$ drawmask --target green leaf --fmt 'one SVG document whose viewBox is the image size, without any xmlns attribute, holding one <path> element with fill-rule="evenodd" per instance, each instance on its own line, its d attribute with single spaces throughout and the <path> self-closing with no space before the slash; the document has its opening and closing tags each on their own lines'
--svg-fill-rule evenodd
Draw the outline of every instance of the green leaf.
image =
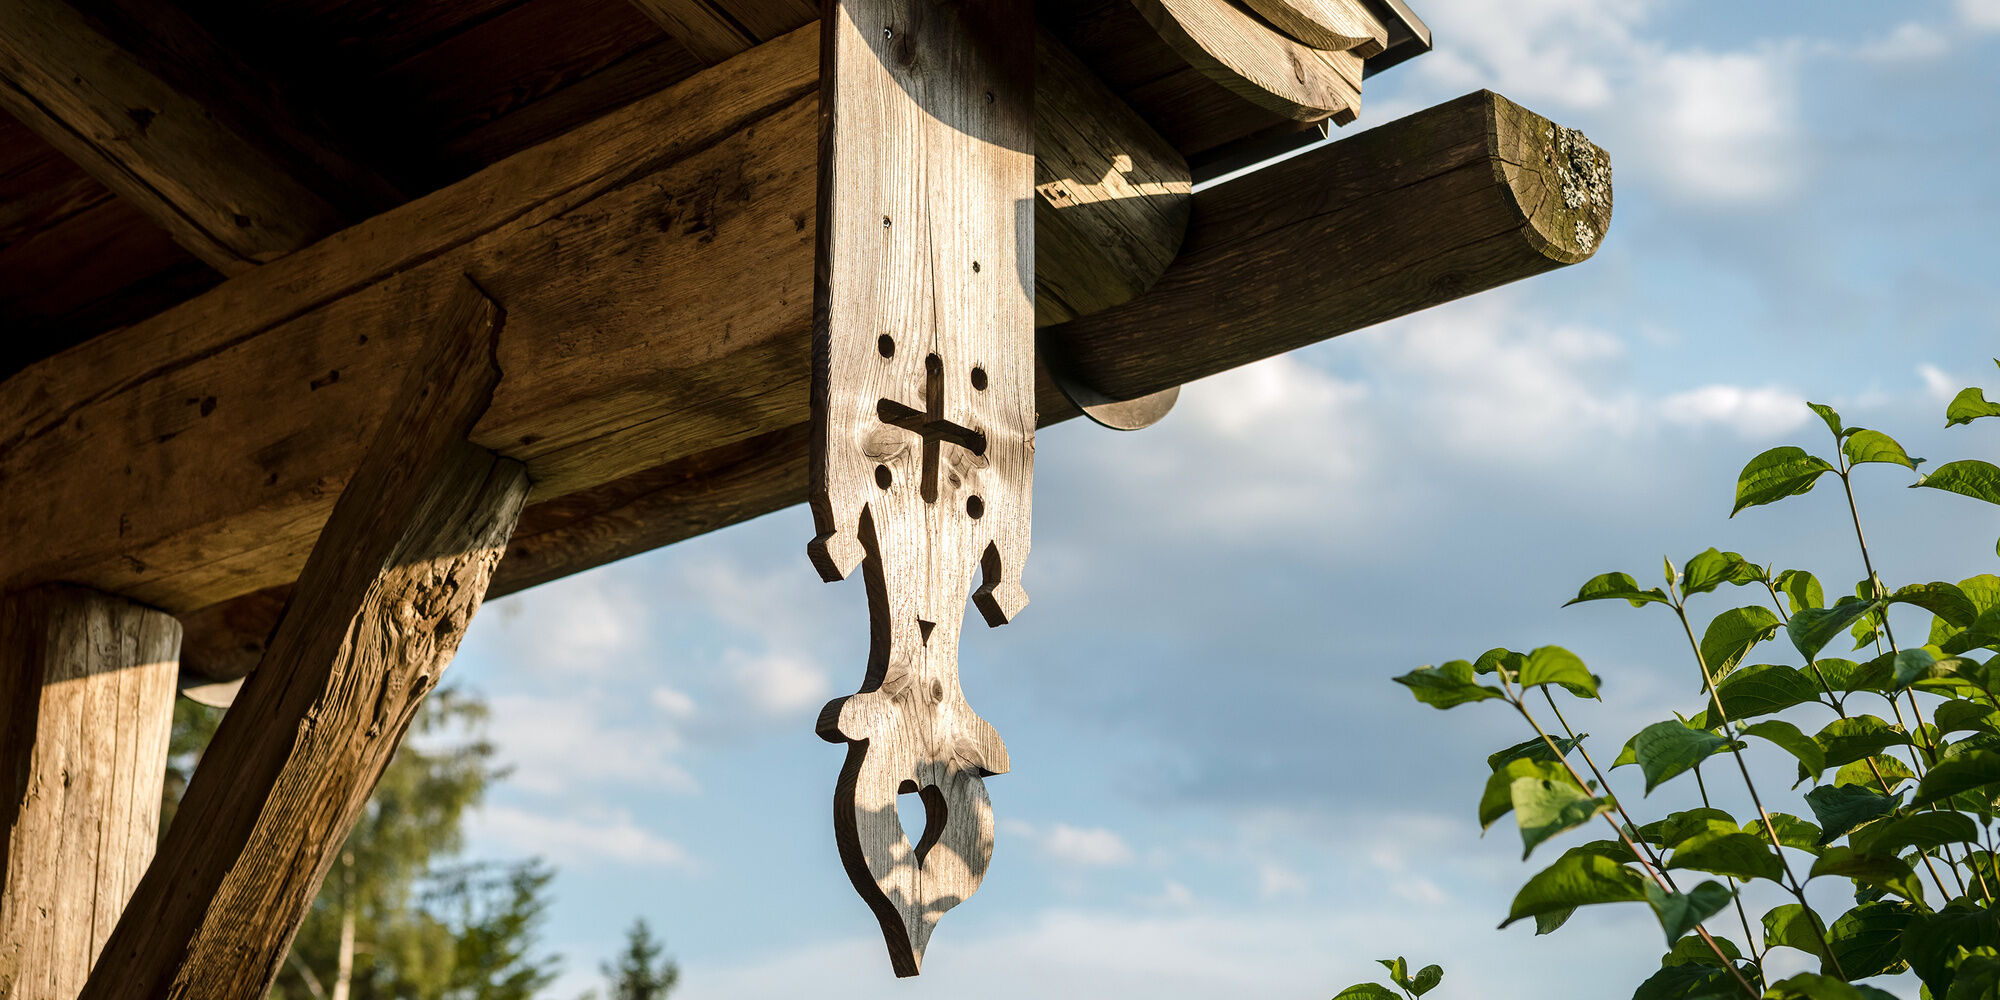
<svg viewBox="0 0 2000 1000">
<path fill-rule="evenodd" d="M 1979 787 L 2000 782 L 2000 751 L 1988 750 L 1976 750 L 1942 760 L 1923 777 L 1913 798 L 1913 805 L 1925 805 Z"/>
<path fill-rule="evenodd" d="M 1820 827 L 1793 815 L 1779 812 L 1768 813 L 1772 827 L 1777 833 L 1779 843 L 1783 846 L 1815 854 L 1819 853 Z M 1743 830 L 1747 833 L 1761 833 L 1761 823 L 1754 820 L 1744 825 Z"/>
<path fill-rule="evenodd" d="M 1731 741 L 1706 730 L 1692 729 L 1677 721 L 1665 721 L 1649 726 L 1633 737 L 1628 745 L 1646 780 L 1645 793 L 1649 794 L 1662 783 L 1686 771 L 1707 758 L 1732 747 Z"/>
<path fill-rule="evenodd" d="M 1980 828 L 1971 817 L 1957 812 L 1926 811 L 1890 819 L 1855 834 L 1849 841 L 1858 849 L 1871 854 L 1894 856 L 1906 849 L 1929 851 L 1946 844 L 1977 842 Z"/>
<path fill-rule="evenodd" d="M 1602 856 L 1572 852 L 1564 855 L 1553 865 L 1531 878 L 1517 894 L 1503 928 L 1520 920 L 1561 909 L 1611 902 L 1644 901 L 1645 878 L 1630 868 Z"/>
<path fill-rule="evenodd" d="M 1420 997 L 1433 989 L 1440 983 L 1443 976 L 1443 970 L 1441 966 L 1434 964 L 1422 968 L 1412 979 L 1409 985 L 1410 992 Z"/>
<path fill-rule="evenodd" d="M 1881 901 L 1860 904 L 1837 919 L 1828 933 L 1828 944 L 1840 967 L 1850 979 L 1861 979 L 1898 971 L 1906 966 L 1901 954 L 1903 932 L 1917 911 L 1907 903 Z"/>
<path fill-rule="evenodd" d="M 1820 416 L 1837 439 L 1843 436 L 1846 432 L 1839 414 L 1831 407 L 1825 404 L 1808 402 L 1808 406 L 1812 411 Z"/>
<path fill-rule="evenodd" d="M 1794 614 L 1808 608 L 1820 608 L 1824 606 L 1824 594 L 1821 585 L 1812 573 L 1800 570 L 1786 570 L 1778 575 L 1774 583 L 1774 588 L 1786 596 L 1790 613 Z"/>
<path fill-rule="evenodd" d="M 1762 580 L 1762 571 L 1737 553 L 1720 551 L 1712 547 L 1689 559 L 1683 572 L 1681 587 L 1684 596 L 1712 592 L 1725 583 L 1741 586 Z"/>
<path fill-rule="evenodd" d="M 1952 989 L 1961 949 L 1990 948 L 2000 940 L 2000 911 L 1978 907 L 1968 899 L 1953 900 L 1935 913 L 1914 915 L 1902 939 L 1902 956 L 1935 997 L 1958 996 Z M 1991 993 L 1978 999 L 1989 1000 Z"/>
<path fill-rule="evenodd" d="M 1601 574 L 1585 583 L 1575 598 L 1565 603 L 1565 607 L 1579 603 L 1598 600 L 1619 599 L 1627 600 L 1633 607 L 1641 607 L 1648 603 L 1670 603 L 1662 590 L 1656 587 L 1640 591 L 1636 582 L 1630 575 L 1620 572 Z"/>
<path fill-rule="evenodd" d="M 1769 450 L 1753 458 L 1745 467 L 1739 476 L 1732 516 L 1749 507 L 1769 504 L 1790 496 L 1802 494 L 1811 490 L 1821 475 L 1834 470 L 1832 465 L 1796 447 L 1786 446 Z"/>
<path fill-rule="evenodd" d="M 1582 825 L 1613 807 L 1611 799 L 1594 797 L 1578 787 L 1565 775 L 1561 780 L 1544 777 L 1517 777 L 1510 783 L 1510 795 L 1524 844 L 1523 859 L 1529 857 L 1535 847 L 1555 835 Z"/>
<path fill-rule="evenodd" d="M 1560 686 L 1579 697 L 1597 698 L 1598 678 L 1591 674 L 1580 658 L 1565 649 L 1555 646 L 1544 646 L 1531 651 L 1520 673 L 1518 683 L 1524 688 L 1553 684 Z"/>
<path fill-rule="evenodd" d="M 1707 880 L 1686 893 L 1670 892 L 1649 881 L 1644 884 L 1647 898 L 1664 929 L 1669 946 L 1728 905 L 1735 895 L 1732 890 L 1715 881 Z"/>
<path fill-rule="evenodd" d="M 1981 460 L 1961 460 L 1944 465 L 1920 479 L 1914 486 L 1947 491 L 2000 505 L 2000 468 Z"/>
<path fill-rule="evenodd" d="M 1785 750 L 1798 760 L 1801 774 L 1816 780 L 1826 767 L 1824 750 L 1817 741 L 1806 735 L 1793 724 L 1780 720 L 1767 720 L 1739 729 L 1740 734 L 1766 740 Z"/>
<path fill-rule="evenodd" d="M 1475 683 L 1472 663 L 1457 659 L 1436 667 L 1424 667 L 1393 680 L 1410 688 L 1418 701 L 1441 710 L 1472 702 L 1490 699 L 1505 699 L 1500 689 Z"/>
<path fill-rule="evenodd" d="M 1929 677 L 1939 658 L 1928 649 L 1920 647 L 1890 653 L 1893 676 L 1892 691 L 1901 691 L 1920 680 Z"/>
<path fill-rule="evenodd" d="M 1903 729 L 1870 714 L 1832 721 L 1813 737 L 1825 751 L 1825 766 L 1837 766 L 1872 756 L 1891 746 L 1908 745 L 1913 741 Z"/>
<path fill-rule="evenodd" d="M 1896 464 L 1914 470 L 1925 460 L 1910 458 L 1901 445 L 1887 435 L 1874 430 L 1858 429 L 1849 436 L 1842 447 L 1851 465 L 1874 463 Z"/>
<path fill-rule="evenodd" d="M 1895 995 L 1865 984 L 1851 984 L 1833 977 L 1810 973 L 1801 973 L 1773 985 L 1764 995 L 1764 1000 L 1898 1000 Z"/>
<path fill-rule="evenodd" d="M 1967 424 L 1974 420 L 1986 417 L 2000 415 L 2000 405 L 1987 401 L 1982 390 L 1976 387 L 1963 389 L 1947 407 L 1947 428 L 1961 424 Z"/>
<path fill-rule="evenodd" d="M 1979 609 L 1960 587 L 1944 582 L 1906 585 L 1896 590 L 1888 599 L 1893 603 L 1909 604 L 1923 609 L 1953 625 L 1963 628 L 1971 625 L 1978 616 Z"/>
<path fill-rule="evenodd" d="M 1876 789 L 1885 782 L 1888 786 L 1888 790 L 1893 791 L 1905 782 L 1915 780 L 1915 774 L 1895 756 L 1884 754 L 1848 763 L 1838 768 L 1832 785 L 1859 785 Z"/>
<path fill-rule="evenodd" d="M 1830 847 L 1816 860 L 1809 873 L 1808 879 L 1826 876 L 1846 877 L 1867 885 L 1877 886 L 1917 903 L 1925 902 L 1922 886 L 1910 864 L 1892 855 L 1884 856 L 1859 852 L 1849 846 Z"/>
<path fill-rule="evenodd" d="M 1746 879 L 1760 878 L 1777 881 L 1783 874 L 1782 861 L 1765 837 L 1731 829 L 1727 831 L 1710 831 L 1697 834 L 1672 846 L 1673 853 L 1666 866 L 1670 869 L 1689 869 Z"/>
<path fill-rule="evenodd" d="M 1583 789 L 1576 785 L 1568 770 L 1557 763 L 1522 758 L 1506 762 L 1489 776 L 1479 806 L 1478 817 L 1482 830 L 1486 829 L 1513 809 L 1512 784 L 1518 779 L 1534 779 L 1569 783 L 1581 794 Z"/>
<path fill-rule="evenodd" d="M 1663 967 L 1642 983 L 1634 994 L 1632 1000 L 1729 1000 L 1740 997 L 1740 990 L 1728 972 L 1716 966 L 1697 964 L 1682 964 Z"/>
<path fill-rule="evenodd" d="M 1496 771 L 1511 761 L 1524 759 L 1545 762 L 1555 762 L 1557 758 L 1555 751 L 1550 748 L 1548 741 L 1537 737 L 1489 755 L 1487 759 L 1490 768 Z M 1590 734 L 1584 733 L 1573 739 L 1554 737 L 1554 741 L 1565 756 Z"/>
<path fill-rule="evenodd" d="M 1823 959 L 1824 953 L 1819 934 L 1815 932 L 1812 915 L 1796 902 L 1775 906 L 1766 912 L 1762 920 L 1764 931 L 1764 943 L 1766 947 L 1789 947 Z"/>
<path fill-rule="evenodd" d="M 1794 645 L 1808 662 L 1813 661 L 1825 645 L 1857 619 L 1878 607 L 1877 603 L 1853 597 L 1844 597 L 1830 609 L 1806 609 L 1794 614 L 1785 627 Z"/>
<path fill-rule="evenodd" d="M 1668 953 L 1662 958 L 1661 966 L 1684 965 L 1704 965 L 1719 969 L 1724 967 L 1725 960 L 1732 962 L 1741 958 L 1741 951 L 1729 938 L 1713 934 L 1707 941 L 1698 934 L 1689 934 L 1676 941 Z M 1719 947 L 1723 957 L 1718 957 L 1716 952 Z M 1709 940 L 1715 941 L 1715 947 L 1710 947 Z"/>
<path fill-rule="evenodd" d="M 1823 830 L 1818 844 L 1824 846 L 1864 824 L 1894 811 L 1901 801 L 1901 795 L 1892 797 L 1858 786 L 1820 786 L 1809 791 L 1804 797 Z"/>
<path fill-rule="evenodd" d="M 1567 907 L 1536 914 L 1534 918 L 1536 926 L 1535 936 L 1546 935 L 1552 933 L 1566 923 L 1576 912 L 1577 907 Z"/>
<path fill-rule="evenodd" d="M 1992 948 L 1983 947 L 1960 958 L 1946 1000 L 1993 1000 L 2000 995 L 2000 952 Z"/>
<path fill-rule="evenodd" d="M 1332 1000 L 1404 1000 L 1396 992 L 1376 984 L 1358 984 L 1344 990 L 1335 996 Z"/>
<path fill-rule="evenodd" d="M 1717 690 L 1724 716 L 1737 720 L 1775 713 L 1819 699 L 1821 690 L 1816 681 L 1799 669 L 1781 665 L 1758 664 L 1739 669 L 1720 681 Z M 1698 725 L 1720 724 L 1712 711 L 1694 721 Z"/>
<path fill-rule="evenodd" d="M 1738 829 L 1738 824 L 1730 814 L 1718 809 L 1703 807 L 1671 813 L 1661 820 L 1639 827 L 1637 833 L 1648 843 L 1663 846 L 1678 843 L 1705 831 L 1731 832 Z"/>
<path fill-rule="evenodd" d="M 1981 702 L 1969 700 L 1951 700 L 1937 706 L 1933 713 L 1933 721 L 1940 733 L 1973 732 L 2000 734 L 2000 710 Z"/>
<path fill-rule="evenodd" d="M 1407 988 L 1408 978 L 1406 960 L 1400 956 L 1392 960 L 1377 960 L 1379 964 L 1389 970 L 1392 981 L 1398 985 Z"/>
<path fill-rule="evenodd" d="M 1775 635 L 1782 623 L 1772 611 L 1758 606 L 1750 606 L 1725 611 L 1710 622 L 1700 643 L 1701 656 L 1712 678 L 1719 681 L 1731 672 L 1751 648 Z"/>
<path fill-rule="evenodd" d="M 1886 662 L 1874 662 L 1859 664 L 1853 661 L 1839 658 L 1826 658 L 1815 661 L 1813 667 L 1833 690 L 1846 693 L 1862 691 L 1887 692 L 1893 680 L 1893 666 Z"/>
</svg>

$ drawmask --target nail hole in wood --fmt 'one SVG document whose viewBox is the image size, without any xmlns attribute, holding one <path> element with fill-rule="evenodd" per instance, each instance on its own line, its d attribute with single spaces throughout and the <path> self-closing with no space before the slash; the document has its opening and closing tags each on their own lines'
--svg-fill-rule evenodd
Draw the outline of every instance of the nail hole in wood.
<svg viewBox="0 0 2000 1000">
<path fill-rule="evenodd" d="M 885 359 L 894 357 L 895 343 L 893 337 L 887 334 L 881 334 L 878 339 L 878 353 Z"/>
<path fill-rule="evenodd" d="M 982 367 L 974 367 L 971 371 L 970 376 L 971 386 L 978 391 L 983 391 L 987 388 L 988 380 L 987 374 Z"/>
<path fill-rule="evenodd" d="M 890 228 L 892 225 L 892 221 L 890 217 L 885 215 L 882 219 L 882 224 L 884 228 Z"/>
<path fill-rule="evenodd" d="M 887 465 L 877 465 L 875 472 L 875 479 L 879 488 L 886 490 L 893 486 L 893 473 Z"/>
<path fill-rule="evenodd" d="M 980 273 L 982 268 L 980 262 L 974 261 L 972 264 L 972 269 L 974 273 Z"/>
<path fill-rule="evenodd" d="M 976 520 L 983 516 L 984 506 L 982 498 L 976 494 L 968 496 L 966 503 L 966 510 L 969 517 Z"/>
</svg>

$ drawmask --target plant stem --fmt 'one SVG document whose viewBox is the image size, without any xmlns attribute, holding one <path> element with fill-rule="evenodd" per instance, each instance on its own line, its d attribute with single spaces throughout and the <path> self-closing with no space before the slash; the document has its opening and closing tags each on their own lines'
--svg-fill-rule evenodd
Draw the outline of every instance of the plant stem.
<svg viewBox="0 0 2000 1000">
<path fill-rule="evenodd" d="M 1758 951 L 1757 943 L 1758 937 L 1752 929 L 1747 917 L 1747 912 L 1741 898 L 1737 879 L 1733 876 L 1725 876 L 1735 896 L 1733 900 L 1753 958 L 1761 965 L 1764 955 Z M 1714 808 L 1701 773 L 1699 761 L 1691 769 L 1695 777 L 1702 801 L 1705 808 Z"/>
<path fill-rule="evenodd" d="M 1715 709 L 1716 721 L 1720 722 L 1732 756 L 1737 764 L 1746 788 L 1785 876 L 1784 884 L 1799 903 L 1820 943 L 1822 952 L 1838 977 L 1844 981 L 1848 978 L 1827 940 L 1823 921 L 1809 903 L 1784 854 L 1781 840 L 1764 807 L 1749 770 L 1734 726 L 1723 707 L 1715 680 L 1705 660 L 1685 610 L 1685 601 L 1675 588 L 1671 604 L 1689 642 Z"/>
<path fill-rule="evenodd" d="M 1624 843 L 1655 883 L 1670 892 L 1679 893 L 1678 889 L 1657 855 L 1643 839 L 1636 841 L 1608 814 L 1601 814 L 1606 823 L 1612 826 L 1619 839 Z M 1568 761 L 1560 746 L 1549 736 L 1526 708 L 1523 699 L 1516 694 L 1503 666 L 1498 673 L 1507 700 L 1545 743 L 1579 787 L 1587 787 L 1583 778 Z M 1695 930 L 1751 1000 L 1757 1000 L 1759 994 L 1704 926 L 1697 924 Z M 1598 775 L 1600 789 L 1609 796 L 1608 784 L 1592 762 L 1592 772 Z M 1611 800 L 1630 825 L 1630 819 L 1613 795 Z"/>
<path fill-rule="evenodd" d="M 1858 506 L 1851 482 L 1851 466 L 1843 453 L 1839 456 L 1841 467 L 1839 473 L 1869 585 L 1877 600 L 1886 601 L 1888 595 L 1872 565 L 1872 558 L 1858 512 Z M 1916 724 L 1915 731 L 1931 764 L 1935 764 L 1938 758 L 1937 748 L 1925 732 L 1926 725 L 1913 691 L 1907 691 L 1908 699 Z M 1878 614 L 1883 634 L 1893 655 L 1901 651 L 1894 636 L 1888 609 L 1885 605 Z M 1894 704 L 1892 695 L 1889 700 Z"/>
</svg>

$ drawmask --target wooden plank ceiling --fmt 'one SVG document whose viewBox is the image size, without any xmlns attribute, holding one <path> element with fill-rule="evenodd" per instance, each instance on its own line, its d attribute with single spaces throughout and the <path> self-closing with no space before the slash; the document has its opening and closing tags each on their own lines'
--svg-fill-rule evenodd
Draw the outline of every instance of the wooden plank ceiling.
<svg viewBox="0 0 2000 1000">
<path fill-rule="evenodd" d="M 391 189 L 390 202 L 418 197 L 683 79 L 756 43 L 812 21 L 812 0 L 180 0 L 178 12 L 262 81 L 264 93 Z M 136 322 L 216 285 L 224 276 L 181 245 L 129 198 L 119 196 L 12 116 L 0 116 L 0 378 L 100 333 Z M 1158 36 L 1130 0 L 1043 0 L 1039 16 L 1121 95 L 1187 155 L 1211 152 L 1254 135 L 1303 127 L 1207 80 Z M 75 0 L 69 5 L 104 24 L 135 21 L 133 0 Z M 141 54 L 157 34 L 147 25 L 120 41 Z"/>
</svg>

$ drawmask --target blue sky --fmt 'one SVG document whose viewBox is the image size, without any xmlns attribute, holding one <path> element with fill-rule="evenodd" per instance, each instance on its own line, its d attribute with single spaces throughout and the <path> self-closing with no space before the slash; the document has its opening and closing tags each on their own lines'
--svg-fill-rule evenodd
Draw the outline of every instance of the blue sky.
<svg viewBox="0 0 2000 1000">
<path fill-rule="evenodd" d="M 1600 605 L 1560 610 L 1582 579 L 1612 568 L 1643 574 L 1713 544 L 1845 581 L 1861 575 L 1834 493 L 1726 521 L 1736 469 L 1775 443 L 1825 443 L 1802 400 L 1824 400 L 1934 458 L 1993 457 L 1992 430 L 1942 430 L 1942 405 L 1963 384 L 1998 386 L 2000 192 L 2000 2 L 1708 4 L 1662 0 L 1423 0 L 1439 49 L 1370 82 L 1360 129 L 1485 86 L 1584 132 L 1613 153 L 1618 209 L 1602 251 L 1591 262 L 1194 384 L 1161 426 L 1126 436 L 1073 422 L 1041 435 L 1028 610 L 1006 629 L 967 628 L 962 657 L 968 699 L 1009 743 L 1014 773 L 989 780 L 1001 836 L 985 887 L 941 924 L 919 980 L 893 981 L 874 921 L 841 874 L 827 815 L 842 752 L 811 733 L 820 704 L 859 685 L 867 643 L 860 581 L 821 585 L 803 554 L 811 519 L 801 507 L 495 602 L 484 609 L 451 674 L 494 703 L 493 740 L 514 770 L 474 820 L 470 851 L 491 858 L 541 855 L 560 868 L 545 943 L 568 958 L 562 996 L 582 990 L 634 916 L 646 916 L 684 966 L 684 1000 L 790 997 L 1322 997 L 1374 973 L 1382 955 L 1446 963 L 1446 1000 L 1561 995 L 1622 996 L 1657 963 L 1659 931 L 1644 907 L 1599 908 L 1550 938 L 1493 929 L 1527 875 L 1510 828 L 1481 839 L 1472 814 L 1487 752 L 1525 737 L 1502 709 L 1434 712 L 1388 681 L 1393 674 L 1497 646 L 1568 645 L 1606 677 L 1606 700 L 1571 713 L 1607 756 L 1644 723 L 1699 704 L 1672 619 Z M 1954 497 L 1906 492 L 1899 471 L 1880 466 L 1860 496 L 1884 576 L 1899 582 L 1992 572 L 2000 516 Z M 1644 801 L 1650 816 L 1685 805 L 1671 787 Z"/>
</svg>

